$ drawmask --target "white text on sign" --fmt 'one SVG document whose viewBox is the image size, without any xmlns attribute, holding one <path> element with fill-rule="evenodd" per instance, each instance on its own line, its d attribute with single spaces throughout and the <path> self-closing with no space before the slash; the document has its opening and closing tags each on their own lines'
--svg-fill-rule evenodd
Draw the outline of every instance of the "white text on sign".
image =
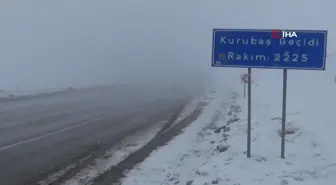
<svg viewBox="0 0 336 185">
<path fill-rule="evenodd" d="M 272 37 L 276 39 L 285 38 L 287 38 L 298 37 L 296 32 L 295 31 L 291 31 L 281 30 L 275 29 L 277 30 L 273 30 L 272 33 Z"/>
</svg>

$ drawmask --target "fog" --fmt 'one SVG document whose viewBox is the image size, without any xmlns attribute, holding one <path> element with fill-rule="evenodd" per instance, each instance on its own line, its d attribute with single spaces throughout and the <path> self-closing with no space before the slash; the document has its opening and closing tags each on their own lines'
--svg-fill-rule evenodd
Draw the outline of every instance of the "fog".
<svg viewBox="0 0 336 185">
<path fill-rule="evenodd" d="M 128 83 L 158 83 L 162 84 L 181 83 L 201 83 L 204 78 L 206 68 L 209 68 L 209 57 L 205 60 L 195 48 L 203 42 L 194 37 L 199 34 L 197 30 L 199 26 L 194 15 L 195 10 L 186 11 L 175 2 L 160 2 L 152 0 L 144 2 L 132 1 L 85 1 L 81 0 L 63 1 L 36 1 L 10 1 L 2 2 L 1 10 L 0 50 L 1 60 L 0 79 L 0 86 L 4 89 L 27 89 L 54 88 L 71 86 L 78 87 L 101 84 Z M 207 33 L 210 37 L 211 29 Z"/>
<path fill-rule="evenodd" d="M 57 0 L 52 1 L 38 0 L 6 0 L 0 2 L 0 89 L 35 89 L 88 86 L 102 84 L 138 83 L 159 84 L 187 84 L 199 85 L 210 84 L 213 78 L 226 87 L 239 82 L 239 75 L 246 70 L 238 69 L 215 69 L 210 67 L 211 57 L 212 28 L 255 28 L 322 29 L 328 29 L 328 52 L 332 54 L 335 27 L 333 23 L 333 8 L 336 3 L 330 0 L 322 0 L 318 1 L 308 0 L 293 1 L 287 0 L 278 1 L 262 0 L 249 1 L 245 0 L 213 0 L 209 1 L 199 0 L 171 0 L 167 1 L 149 0 L 138 1 L 132 0 Z M 332 67 L 329 60 L 326 67 L 329 71 Z"/>
</svg>

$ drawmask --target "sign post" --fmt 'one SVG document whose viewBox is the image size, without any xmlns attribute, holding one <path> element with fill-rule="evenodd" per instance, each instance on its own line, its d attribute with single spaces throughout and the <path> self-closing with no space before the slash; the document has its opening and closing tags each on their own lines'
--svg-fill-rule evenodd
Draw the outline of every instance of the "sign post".
<svg viewBox="0 0 336 185">
<path fill-rule="evenodd" d="M 251 157 L 251 81 L 252 68 L 275 69 L 283 69 L 283 86 L 282 121 L 281 148 L 281 158 L 285 158 L 285 144 L 286 122 L 286 109 L 287 87 L 287 69 L 306 70 L 325 70 L 327 41 L 327 30 L 294 30 L 290 31 L 286 30 L 248 29 L 214 29 L 213 32 L 212 59 L 211 66 L 217 67 L 248 68 L 248 90 L 247 141 L 247 157 Z"/>
<path fill-rule="evenodd" d="M 286 121 L 286 109 L 287 91 L 287 69 L 283 69 L 283 93 L 282 110 L 282 125 L 281 142 L 281 158 L 285 159 L 285 145 Z"/>
<path fill-rule="evenodd" d="M 252 69 L 250 68 L 248 68 L 248 120 L 247 137 L 247 156 L 248 158 L 251 157 L 251 80 L 252 82 L 251 77 Z"/>
</svg>

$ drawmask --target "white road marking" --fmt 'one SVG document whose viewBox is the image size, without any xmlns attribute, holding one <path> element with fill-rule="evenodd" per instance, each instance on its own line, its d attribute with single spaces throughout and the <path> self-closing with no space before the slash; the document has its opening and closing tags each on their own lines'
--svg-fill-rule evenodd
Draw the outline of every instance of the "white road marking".
<svg viewBox="0 0 336 185">
<path fill-rule="evenodd" d="M 80 126 L 85 125 L 94 121 L 98 121 L 96 120 L 89 120 L 91 121 L 86 121 L 81 123 L 75 124 L 75 125 L 64 128 L 51 132 L 52 133 L 43 134 L 39 136 L 34 137 L 26 140 L 21 141 L 8 145 L 1 147 L 0 148 L 0 152 L 5 151 L 3 150 L 9 149 L 13 147 L 17 146 L 31 142 L 47 137 L 52 135 L 66 131 Z M 102 119 L 104 118 L 100 118 L 98 120 Z"/>
</svg>

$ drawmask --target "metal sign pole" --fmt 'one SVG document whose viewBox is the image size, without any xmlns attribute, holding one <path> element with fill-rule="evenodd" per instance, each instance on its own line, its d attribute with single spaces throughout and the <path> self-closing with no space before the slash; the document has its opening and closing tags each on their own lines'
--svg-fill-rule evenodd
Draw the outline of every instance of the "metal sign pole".
<svg viewBox="0 0 336 185">
<path fill-rule="evenodd" d="M 248 68 L 248 114 L 247 118 L 248 116 L 248 120 L 247 137 L 247 156 L 248 158 L 251 157 L 251 80 L 252 82 L 251 77 L 251 68 Z"/>
<path fill-rule="evenodd" d="M 284 69 L 283 72 L 283 94 L 282 111 L 282 126 L 281 149 L 281 158 L 285 159 L 285 144 L 286 126 L 286 108 L 287 90 L 287 69 Z"/>
</svg>

